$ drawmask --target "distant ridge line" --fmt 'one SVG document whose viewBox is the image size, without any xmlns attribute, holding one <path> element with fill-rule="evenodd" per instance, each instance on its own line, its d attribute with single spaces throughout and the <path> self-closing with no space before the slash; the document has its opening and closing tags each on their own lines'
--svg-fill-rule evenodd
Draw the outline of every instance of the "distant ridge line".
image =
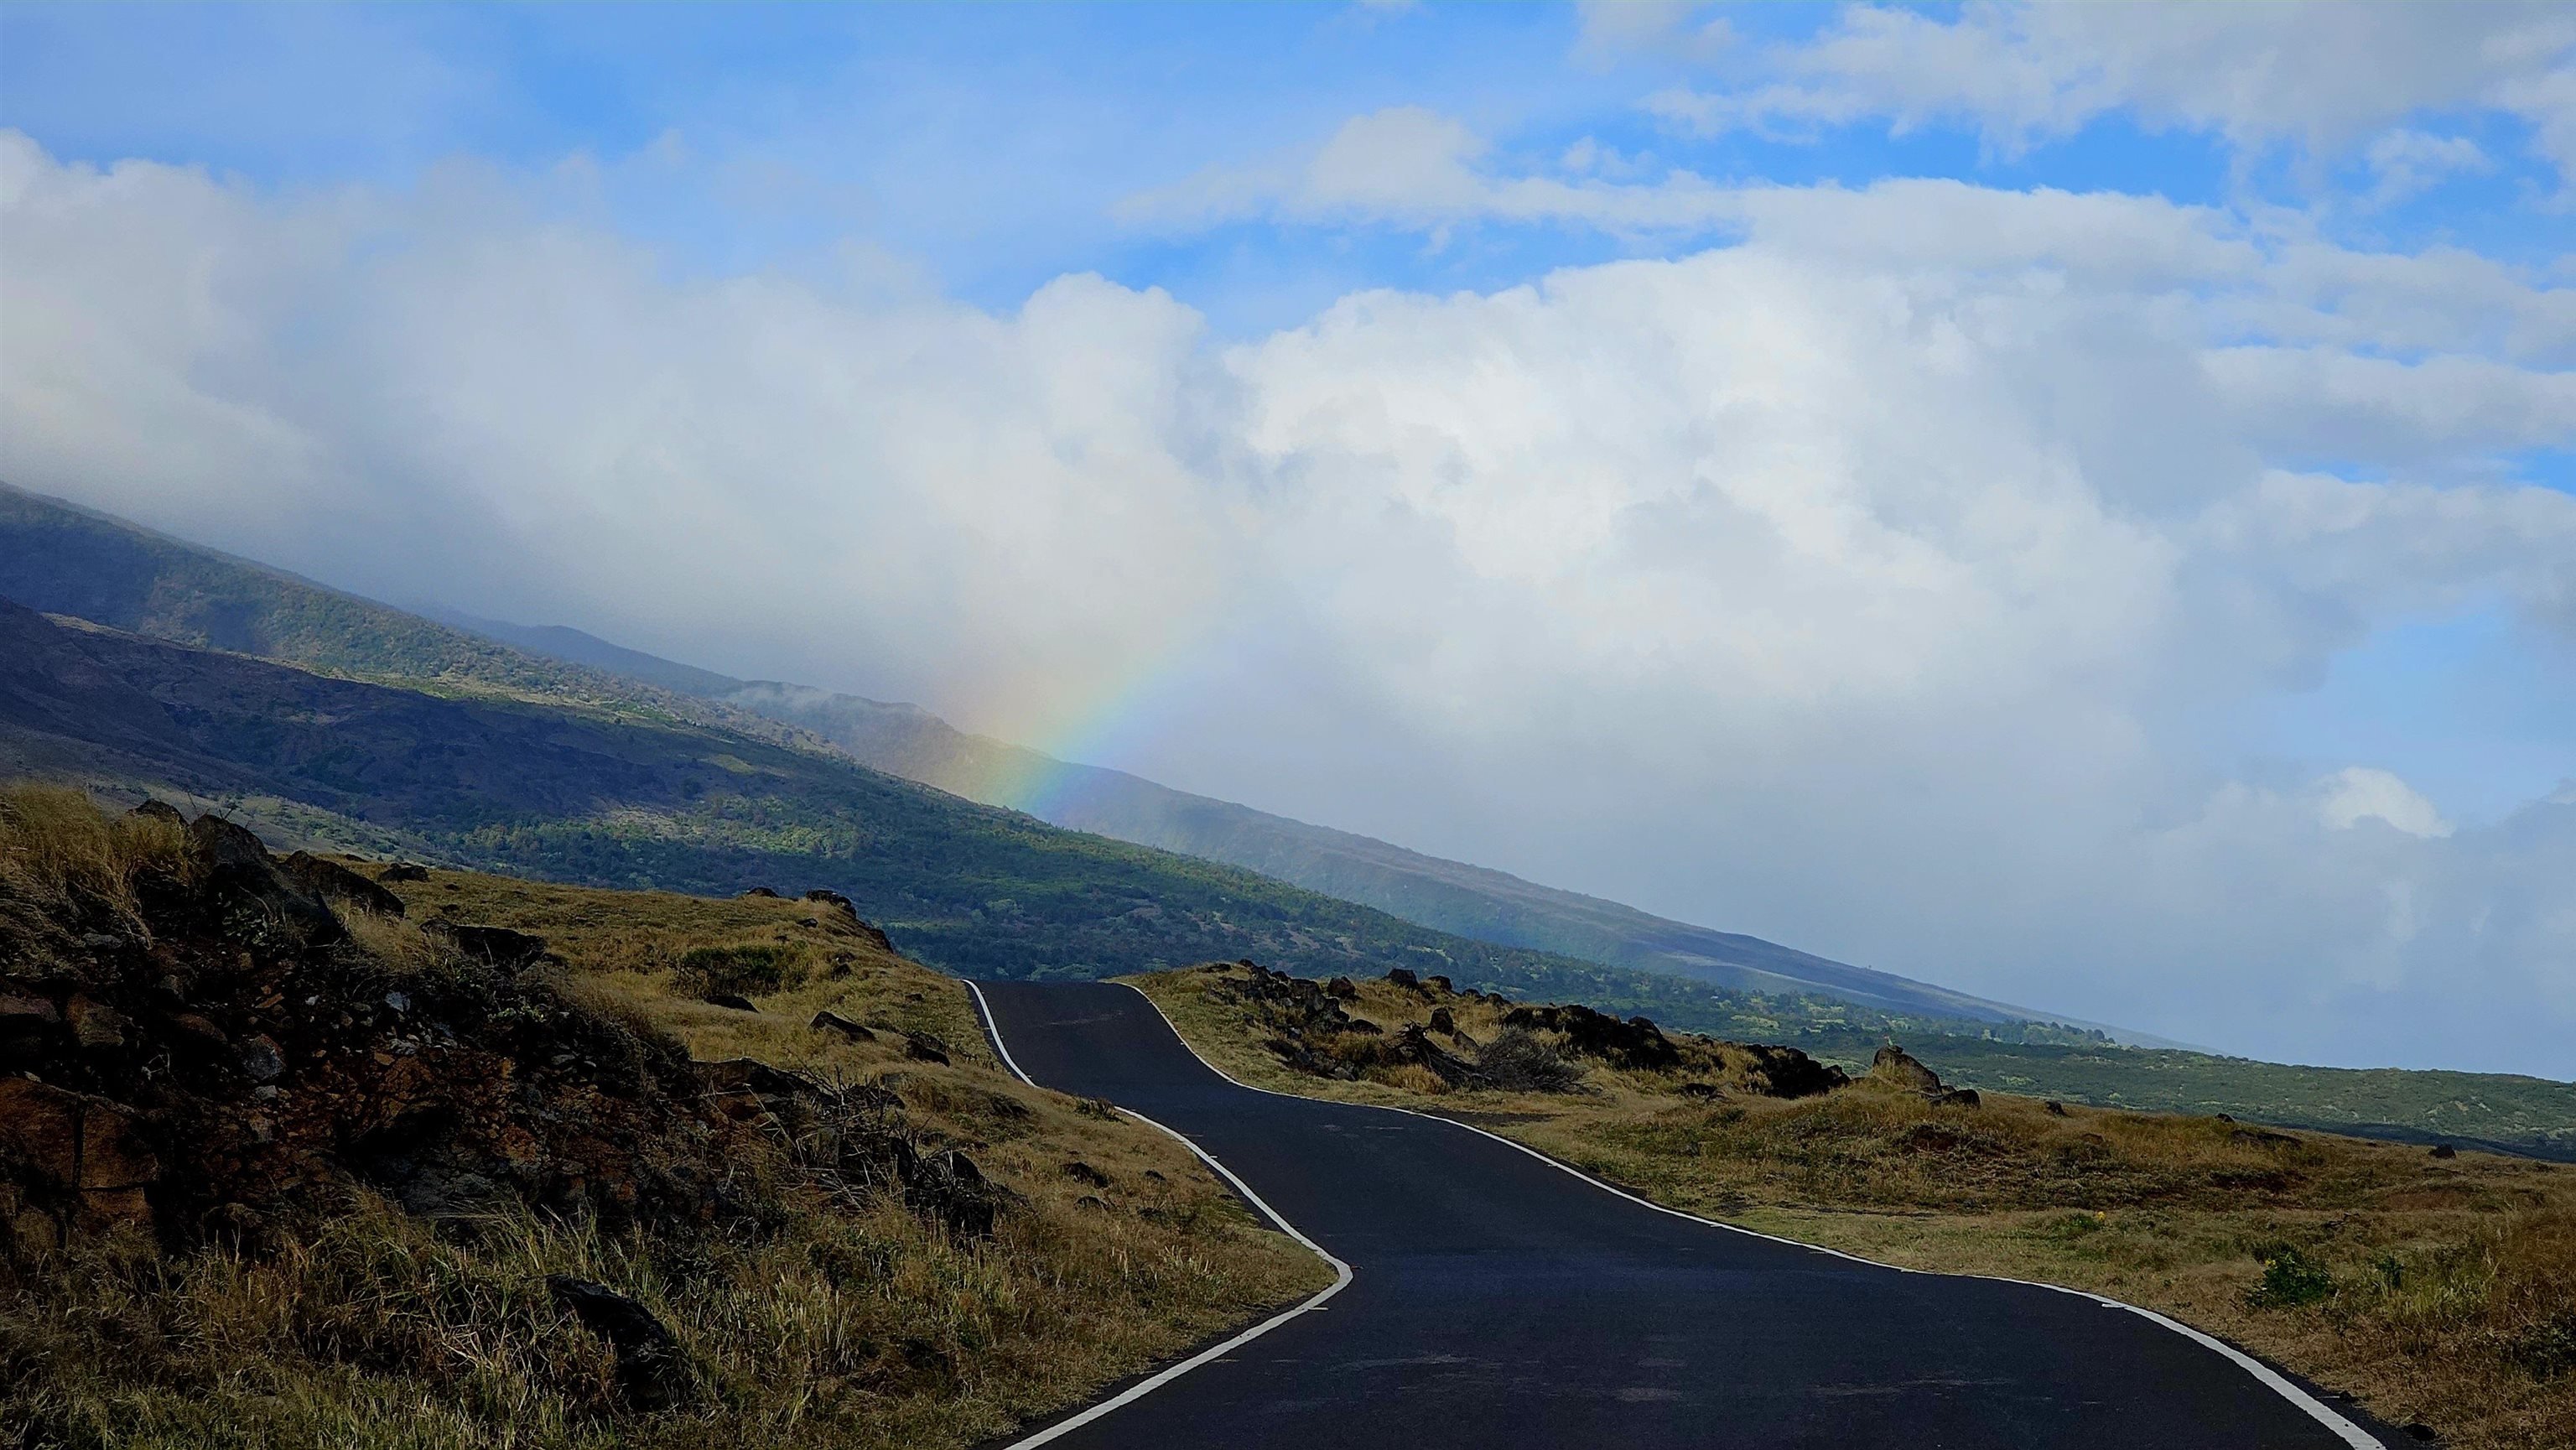
<svg viewBox="0 0 2576 1450">
<path fill-rule="evenodd" d="M 867 765 L 988 804 L 1027 811 L 1050 824 L 1236 866 L 1387 912 L 1419 925 L 1499 945 L 1545 950 L 1606 965 L 1678 976 L 1737 991 L 1830 997 L 1882 1010 L 1997 1023 L 2045 1023 L 2092 1031 L 2138 1046 L 2183 1047 L 2148 1035 L 1979 997 L 1880 970 L 1844 963 L 1755 937 L 1662 918 L 1611 900 L 1534 883 L 1498 869 L 1440 858 L 1372 838 L 1161 785 L 1124 771 L 1058 760 L 1026 747 L 967 732 L 920 708 L 780 681 L 739 679 L 638 651 L 567 626 L 531 626 L 431 610 L 443 621 L 528 651 L 696 695 L 819 735 Z"/>
</svg>

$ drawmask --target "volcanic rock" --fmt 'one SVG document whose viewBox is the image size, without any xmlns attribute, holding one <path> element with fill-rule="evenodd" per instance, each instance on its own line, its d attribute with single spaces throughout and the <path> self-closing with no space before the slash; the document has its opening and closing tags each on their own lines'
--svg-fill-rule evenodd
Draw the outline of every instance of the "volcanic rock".
<svg viewBox="0 0 2576 1450">
<path fill-rule="evenodd" d="M 0 1178 L 18 1184 L 38 1209 L 72 1231 L 96 1230 L 120 1224 L 150 1226 L 154 1218 L 145 1191 L 159 1179 L 161 1167 L 133 1110 L 106 1098 L 75 1092 L 25 1078 L 0 1078 Z"/>
<path fill-rule="evenodd" d="M 828 1010 L 816 1012 L 809 1025 L 814 1030 L 836 1032 L 854 1042 L 868 1042 L 876 1040 L 877 1034 L 867 1027 Z"/>
<path fill-rule="evenodd" d="M 1873 1057 L 1871 1075 L 1890 1084 L 1910 1090 L 1929 1094 L 1943 1092 L 1944 1085 L 1936 1073 L 1894 1043 L 1881 1046 Z"/>
<path fill-rule="evenodd" d="M 645 1411 L 669 1408 L 686 1398 L 687 1365 L 676 1338 L 642 1303 L 594 1282 L 558 1274 L 548 1276 L 547 1286 L 558 1304 L 573 1313 L 586 1329 L 609 1343 L 616 1357 L 617 1380 L 622 1396 L 631 1407 Z"/>
<path fill-rule="evenodd" d="M 299 851 L 283 859 L 279 869 L 309 894 L 327 901 L 352 905 L 375 914 L 400 918 L 407 911 L 402 899 L 375 881 L 330 860 Z"/>
<path fill-rule="evenodd" d="M 244 827 L 209 813 L 189 823 L 188 834 L 207 875 L 209 904 L 221 915 L 227 933 L 244 941 L 319 946 L 342 940 L 347 933 L 328 907 L 283 875 L 260 838 Z"/>
</svg>

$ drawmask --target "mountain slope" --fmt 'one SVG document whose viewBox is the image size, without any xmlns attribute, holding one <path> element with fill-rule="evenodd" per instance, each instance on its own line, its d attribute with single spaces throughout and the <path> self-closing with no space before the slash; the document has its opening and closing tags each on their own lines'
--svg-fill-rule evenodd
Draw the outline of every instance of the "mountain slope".
<svg viewBox="0 0 2576 1450">
<path fill-rule="evenodd" d="M 1621 976 L 1578 962 L 1463 940 L 1231 868 L 1056 828 L 827 755 L 691 722 L 501 696 L 429 692 L 340 677 L 49 617 L 0 601 L 0 771 L 78 780 L 130 796 L 149 790 L 224 806 L 289 841 L 419 855 L 563 881 L 729 895 L 755 885 L 839 889 L 922 959 L 967 975 L 1096 977 L 1154 966 L 1257 955 L 1321 972 L 1375 972 L 1396 961 L 1473 980 L 1622 996 Z"/>
<path fill-rule="evenodd" d="M 520 648 L 693 693 L 809 731 L 872 767 L 993 805 L 1023 810 L 1053 824 L 1241 867 L 1469 939 L 1540 950 L 1607 965 L 1674 974 L 1736 991 L 1814 993 L 1879 1009 L 1996 1022 L 2063 1019 L 1789 948 L 1763 939 L 1660 918 L 1619 903 L 1533 883 L 1510 874 L 1415 852 L 1386 842 L 1163 786 L 1124 772 L 1060 761 L 1036 751 L 961 731 L 922 709 L 775 681 L 741 681 L 612 644 L 578 630 L 451 617 L 458 623 Z"/>
<path fill-rule="evenodd" d="M 141 634 L 364 678 L 429 680 L 689 720 L 793 744 L 825 741 L 869 767 L 1069 828 L 1244 868 L 1459 937 L 1635 970 L 1668 973 L 1735 991 L 1817 994 L 1883 1011 L 1995 1022 L 2050 1020 L 2047 1015 L 1735 934 L 1656 917 L 1630 907 L 1168 787 L 1118 771 L 1080 765 L 963 731 L 920 709 L 774 681 L 744 681 L 613 644 L 573 628 L 517 625 L 452 613 L 440 623 L 0 484 L 0 597 Z"/>
</svg>

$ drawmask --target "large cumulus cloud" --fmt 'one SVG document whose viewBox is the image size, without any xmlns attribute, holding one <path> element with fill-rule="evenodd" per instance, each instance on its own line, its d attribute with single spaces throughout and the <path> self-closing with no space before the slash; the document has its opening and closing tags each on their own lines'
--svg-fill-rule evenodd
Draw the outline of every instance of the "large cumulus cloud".
<svg viewBox="0 0 2576 1450">
<path fill-rule="evenodd" d="M 2247 1052 L 2576 1073 L 2576 802 L 2539 799 L 2502 821 L 2454 823 L 2382 761 L 2247 762 L 2207 728 L 2242 700 L 2313 684 L 2329 660 L 2397 620 L 2487 606 L 2565 642 L 2576 614 L 2576 497 L 2515 482 L 2513 458 L 2574 442 L 2567 291 L 2459 253 L 2373 254 L 2159 200 L 1916 183 L 1702 192 L 1735 241 L 1691 256 L 1571 270 L 1491 295 L 1358 294 L 1277 335 L 1221 344 L 1174 298 L 1077 275 L 999 315 L 910 291 L 865 257 L 796 272 L 684 275 L 583 207 L 578 179 L 449 168 L 413 191 L 274 194 L 184 168 L 66 166 L 17 136 L 0 138 L 0 465 L 10 477 L 376 593 L 577 623 L 710 664 L 922 699 L 969 724 L 1045 744 L 1074 738 L 1178 783 L 2000 996 Z"/>
</svg>

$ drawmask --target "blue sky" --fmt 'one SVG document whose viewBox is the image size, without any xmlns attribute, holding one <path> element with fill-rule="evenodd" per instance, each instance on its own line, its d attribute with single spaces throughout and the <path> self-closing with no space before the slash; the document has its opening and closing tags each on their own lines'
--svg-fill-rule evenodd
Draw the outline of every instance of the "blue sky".
<svg viewBox="0 0 2576 1450">
<path fill-rule="evenodd" d="M 2007 997 L 2254 1051 L 2398 1061 L 2427 1002 L 2534 1022 L 2520 1063 L 2558 1066 L 2576 1014 L 2576 931 L 2534 887 L 2561 858 L 2576 744 L 2576 26 L 2561 7 L 1546 7 L 1540 6 L 0 7 L 0 432 L 9 476 L 370 592 L 582 627 L 713 666 L 920 700 L 968 724 L 1235 799 Z M 2284 1025 L 2211 1030 L 2249 976 Z M 2217 963 L 2200 988 L 2172 984 L 2181 957 Z"/>
<path fill-rule="evenodd" d="M 2367 161 L 2278 141 L 2248 150 L 2209 133 L 2112 110 L 2063 135 L 2016 149 L 1957 125 L 1895 130 L 1883 122 L 1682 136 L 1638 106 L 1640 95 L 1700 69 L 1655 51 L 1588 44 L 1576 10 L 1544 6 L 1372 7 L 1293 6 L 257 7 L 10 4 L 0 16 L 0 115 L 68 160 L 143 157 L 237 173 L 265 186 L 407 185 L 460 156 L 538 171 L 578 154 L 615 168 L 675 137 L 689 159 L 608 195 L 621 224 L 665 244 L 672 265 L 726 271 L 776 264 L 860 235 L 930 270 L 945 292 L 998 309 L 1066 271 L 1094 270 L 1133 286 L 1164 286 L 1243 332 L 1287 324 L 1356 286 L 1493 289 L 1560 267 L 1705 243 L 1708 237 L 1622 237 L 1562 224 L 1479 226 L 1472 244 L 1432 245 L 1406 229 L 1239 224 L 1166 235 L 1117 223 L 1119 198 L 1244 158 L 1312 145 L 1353 114 L 1418 105 L 1463 118 L 1494 141 L 1501 162 L 1544 168 L 1579 140 L 1721 181 L 1861 185 L 1884 177 L 1957 176 L 2000 187 L 2148 192 L 2189 204 L 2318 208 L 2327 234 L 2368 246 L 2416 249 L 2442 241 L 2533 264 L 2565 254 L 2566 213 L 2530 205 L 2561 187 L 2524 118 L 2463 108 L 2441 118 L 2447 132 L 2477 140 L 2491 163 L 2383 208 L 2335 212 L 2369 182 Z M 1808 41 L 1837 21 L 1830 6 L 1754 6 L 1724 12 L 1737 54 Z"/>
</svg>

